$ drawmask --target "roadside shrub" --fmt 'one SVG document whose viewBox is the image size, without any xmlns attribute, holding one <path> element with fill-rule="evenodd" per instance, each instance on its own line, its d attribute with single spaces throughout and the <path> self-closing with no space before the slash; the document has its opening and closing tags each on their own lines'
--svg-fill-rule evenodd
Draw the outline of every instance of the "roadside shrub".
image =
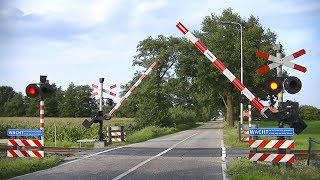
<svg viewBox="0 0 320 180">
<path fill-rule="evenodd" d="M 170 108 L 169 111 L 171 118 L 172 119 L 175 126 L 185 124 L 195 124 L 197 119 L 196 118 L 196 113 L 193 111 L 189 109 L 183 108 L 185 107 L 177 106 L 179 107 Z"/>
<path fill-rule="evenodd" d="M 320 120 L 320 110 L 315 107 L 308 105 L 303 105 L 301 106 L 300 106 L 299 110 L 299 114 L 300 118 L 307 121 L 312 120 Z"/>
</svg>

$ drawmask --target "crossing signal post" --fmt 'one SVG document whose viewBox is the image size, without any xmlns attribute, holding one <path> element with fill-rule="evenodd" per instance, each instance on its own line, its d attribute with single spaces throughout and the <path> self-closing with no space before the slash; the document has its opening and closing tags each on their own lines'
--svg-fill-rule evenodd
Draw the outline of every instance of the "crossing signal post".
<svg viewBox="0 0 320 180">
<path fill-rule="evenodd" d="M 47 76 L 40 75 L 40 82 L 38 83 L 32 83 L 26 86 L 26 95 L 31 98 L 39 98 L 40 100 L 39 112 L 40 116 L 40 130 L 44 131 L 44 99 L 49 97 L 54 93 L 54 89 L 52 85 L 51 86 L 47 80 Z M 44 141 L 44 135 L 41 136 L 40 139 Z"/>
</svg>

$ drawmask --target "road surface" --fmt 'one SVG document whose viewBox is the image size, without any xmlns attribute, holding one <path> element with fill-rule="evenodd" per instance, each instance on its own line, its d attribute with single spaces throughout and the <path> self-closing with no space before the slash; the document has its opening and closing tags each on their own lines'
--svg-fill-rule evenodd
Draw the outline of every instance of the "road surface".
<svg viewBox="0 0 320 180">
<path fill-rule="evenodd" d="M 14 178 L 15 179 L 31 180 L 42 179 L 48 180 L 55 179 L 82 179 L 86 180 L 91 179 L 111 179 L 115 180 L 120 179 L 124 180 L 135 179 L 149 179 L 158 180 L 182 179 L 186 180 L 203 179 L 217 180 L 225 178 L 223 171 L 226 167 L 225 163 L 222 159 L 222 140 L 223 134 L 221 121 L 217 121 L 207 123 L 201 127 L 153 139 L 143 142 L 121 147 L 115 148 L 94 149 L 90 154 L 49 169 L 32 173 Z"/>
</svg>

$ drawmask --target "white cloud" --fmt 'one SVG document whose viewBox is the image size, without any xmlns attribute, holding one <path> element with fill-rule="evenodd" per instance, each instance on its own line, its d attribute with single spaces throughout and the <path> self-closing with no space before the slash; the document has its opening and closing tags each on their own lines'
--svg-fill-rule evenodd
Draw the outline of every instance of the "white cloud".
<svg viewBox="0 0 320 180">
<path fill-rule="evenodd" d="M 142 15 L 149 12 L 161 9 L 168 5 L 168 1 L 166 0 L 153 0 L 155 1 L 144 0 L 139 2 L 134 9 L 133 14 Z"/>
<path fill-rule="evenodd" d="M 91 26 L 96 25 L 100 23 L 106 23 L 113 15 L 113 14 L 123 2 L 122 0 L 108 0 L 100 1 L 102 0 L 80 1 L 73 1 L 57 0 L 53 1 L 49 0 L 42 0 L 40 1 L 20 1 L 15 4 L 17 8 L 21 9 L 25 14 L 38 14 L 50 21 L 53 19 L 63 20 L 70 23 L 79 25 L 84 26 Z"/>
</svg>

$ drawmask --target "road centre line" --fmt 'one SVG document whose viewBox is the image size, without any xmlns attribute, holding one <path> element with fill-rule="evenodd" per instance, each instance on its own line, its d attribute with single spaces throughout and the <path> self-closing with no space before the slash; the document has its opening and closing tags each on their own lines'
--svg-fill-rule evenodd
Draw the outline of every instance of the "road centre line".
<svg viewBox="0 0 320 180">
<path fill-rule="evenodd" d="M 142 162 L 125 172 L 112 179 L 113 180 L 118 180 L 124 177 L 137 169 L 145 164 L 158 157 L 159 157 L 168 152 L 181 143 L 198 134 L 199 133 L 196 133 L 192 135 L 175 144 L 162 152 L 154 156 L 153 156 L 146 160 Z"/>
</svg>

